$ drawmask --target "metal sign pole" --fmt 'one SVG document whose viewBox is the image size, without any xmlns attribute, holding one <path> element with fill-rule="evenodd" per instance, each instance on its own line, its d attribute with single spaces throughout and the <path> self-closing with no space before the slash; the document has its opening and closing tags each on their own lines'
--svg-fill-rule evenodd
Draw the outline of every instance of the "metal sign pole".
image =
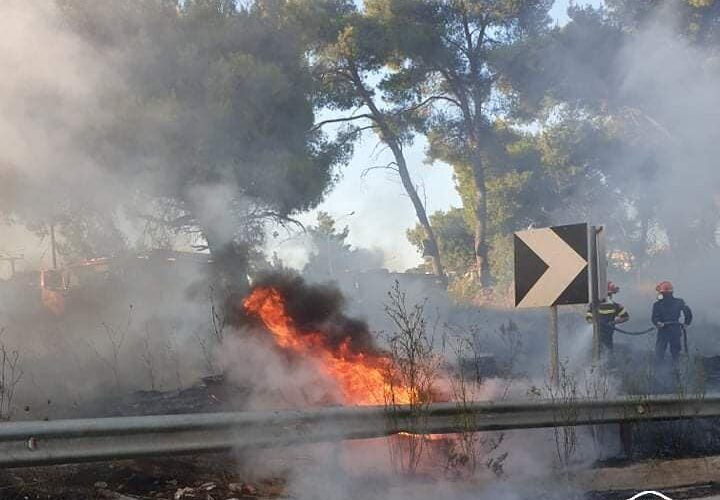
<svg viewBox="0 0 720 500">
<path fill-rule="evenodd" d="M 600 359 L 600 351 L 598 313 L 599 294 L 598 293 L 598 251 L 597 240 L 598 230 L 596 226 L 591 226 L 589 238 L 589 274 L 591 301 L 590 305 L 592 316 L 593 333 L 592 358 L 593 364 L 597 364 Z"/>
<path fill-rule="evenodd" d="M 553 387 L 558 387 L 559 383 L 559 354 L 558 331 L 558 313 L 557 306 L 550 306 L 550 333 L 549 338 L 550 360 L 550 382 Z"/>
</svg>

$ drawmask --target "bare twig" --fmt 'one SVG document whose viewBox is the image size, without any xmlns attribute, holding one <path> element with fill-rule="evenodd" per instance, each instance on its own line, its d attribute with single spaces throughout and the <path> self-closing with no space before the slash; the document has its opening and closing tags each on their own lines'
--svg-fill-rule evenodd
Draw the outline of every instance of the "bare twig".
<svg viewBox="0 0 720 500">
<path fill-rule="evenodd" d="M 363 170 L 361 174 L 361 179 L 365 179 L 370 172 L 376 170 L 390 170 L 394 172 L 398 173 L 397 163 L 394 161 L 392 161 L 387 164 L 370 167 Z"/>
<path fill-rule="evenodd" d="M 140 357 L 147 371 L 150 388 L 153 392 L 157 388 L 156 381 L 155 358 L 152 350 L 151 341 L 151 337 L 148 322 L 145 322 L 145 334 L 143 340 L 143 350 Z"/>
<path fill-rule="evenodd" d="M 110 356 L 107 357 L 100 353 L 96 346 L 93 343 L 87 342 L 94 351 L 96 355 L 112 372 L 116 387 L 120 388 L 120 354 L 126 338 L 131 326 L 132 318 L 133 306 L 130 305 L 126 324 L 123 328 L 119 328 L 104 322 L 100 323 L 103 329 L 110 346 Z"/>
<path fill-rule="evenodd" d="M 207 334 L 204 335 L 197 331 L 193 335 L 200 346 L 207 371 L 211 374 L 216 373 L 216 368 L 214 360 L 215 349 L 223 343 L 224 337 L 224 331 L 226 324 L 226 318 L 221 314 L 220 309 L 216 307 L 215 300 L 215 292 L 213 287 L 210 287 L 209 300 L 210 304 L 211 326 Z"/>
<path fill-rule="evenodd" d="M 557 424 L 553 429 L 555 441 L 555 447 L 559 465 L 562 471 L 568 472 L 577 450 L 577 433 L 575 425 L 577 418 L 577 411 L 574 405 L 578 398 L 578 392 L 577 381 L 573 374 L 568 373 L 567 362 L 561 362 L 560 367 L 559 379 L 557 384 L 546 382 L 545 387 L 546 396 L 554 403 L 562 403 L 563 410 L 559 410 L 554 416 Z"/>
<path fill-rule="evenodd" d="M 406 113 L 415 111 L 435 101 L 442 100 L 451 103 L 461 109 L 461 104 L 456 100 L 450 97 L 442 95 L 435 95 L 427 98 L 415 105 L 405 109 L 398 111 L 396 114 Z"/>
<path fill-rule="evenodd" d="M 23 377 L 23 372 L 20 366 L 20 356 L 19 351 L 8 349 L 4 342 L 0 342 L 0 420 L 6 421 L 11 419 L 13 414 L 13 401 L 17 387 Z M 0 328 L 0 338 L 4 333 L 6 328 Z"/>
<path fill-rule="evenodd" d="M 168 356 L 172 362 L 175 374 L 177 388 L 183 387 L 183 382 L 180 368 L 181 366 L 179 351 L 176 344 L 177 332 L 173 326 L 173 330 L 165 344 L 165 349 Z"/>
<path fill-rule="evenodd" d="M 385 307 L 386 314 L 395 326 L 395 331 L 386 338 L 390 349 L 390 361 L 388 366 L 385 404 L 389 420 L 398 420 L 397 407 L 402 404 L 411 406 L 411 414 L 403 423 L 404 428 L 408 429 L 408 435 L 398 436 L 390 440 L 390 451 L 393 462 L 402 472 L 412 474 L 416 471 L 422 457 L 428 408 L 432 401 L 440 369 L 440 360 L 433 350 L 433 340 L 427 333 L 424 309 L 425 303 L 408 306 L 406 294 L 400 289 L 397 280 L 388 295 L 390 301 Z"/>
</svg>

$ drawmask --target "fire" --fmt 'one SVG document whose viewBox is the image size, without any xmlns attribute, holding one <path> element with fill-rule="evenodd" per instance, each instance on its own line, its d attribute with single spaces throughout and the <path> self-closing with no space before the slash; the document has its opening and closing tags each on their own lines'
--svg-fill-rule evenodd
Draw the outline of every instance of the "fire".
<svg viewBox="0 0 720 500">
<path fill-rule="evenodd" d="M 349 336 L 337 346 L 330 346 L 322 333 L 301 331 L 296 326 L 293 319 L 287 314 L 284 299 L 277 289 L 269 287 L 259 287 L 253 291 L 243 304 L 247 313 L 258 317 L 272 336 L 278 348 L 316 361 L 321 373 L 336 383 L 342 395 L 342 404 L 373 405 L 383 404 L 391 393 L 395 403 L 403 404 L 411 402 L 411 391 L 404 388 L 392 387 L 388 380 L 389 359 L 379 354 L 358 352 L 352 350 Z"/>
</svg>

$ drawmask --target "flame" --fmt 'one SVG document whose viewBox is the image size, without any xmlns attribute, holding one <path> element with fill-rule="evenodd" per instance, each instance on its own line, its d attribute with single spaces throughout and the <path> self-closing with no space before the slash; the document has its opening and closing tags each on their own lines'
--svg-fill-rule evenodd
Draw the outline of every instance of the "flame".
<svg viewBox="0 0 720 500">
<path fill-rule="evenodd" d="M 326 337 L 320 332 L 308 332 L 299 330 L 291 317 L 287 314 L 283 297 L 277 289 L 270 287 L 257 287 L 243 303 L 247 313 L 258 317 L 272 336 L 278 348 L 316 361 L 321 373 L 336 383 L 342 395 L 341 403 L 359 405 L 377 405 L 385 403 L 390 396 L 394 403 L 405 404 L 411 402 L 411 391 L 401 387 L 392 387 L 388 380 L 389 359 L 379 354 L 356 352 L 350 346 L 350 336 L 336 346 L 329 346 Z"/>
<path fill-rule="evenodd" d="M 445 434 L 420 434 L 403 431 L 397 433 L 397 437 L 404 438 L 421 439 L 425 441 L 447 441 L 452 439 L 451 435 Z"/>
</svg>

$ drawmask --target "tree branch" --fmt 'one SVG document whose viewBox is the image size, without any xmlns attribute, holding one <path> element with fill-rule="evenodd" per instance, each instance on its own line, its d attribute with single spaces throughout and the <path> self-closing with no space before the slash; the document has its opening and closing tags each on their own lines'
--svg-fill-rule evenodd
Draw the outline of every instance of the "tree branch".
<svg viewBox="0 0 720 500">
<path fill-rule="evenodd" d="M 446 36 L 442 37 L 446 44 L 451 46 L 453 47 L 469 58 L 471 56 L 470 55 L 465 47 L 464 47 L 459 43 Z"/>
<path fill-rule="evenodd" d="M 377 166 L 369 167 L 363 170 L 361 174 L 361 179 L 365 179 L 368 174 L 372 171 L 377 170 L 389 170 L 393 171 L 397 173 L 398 171 L 397 164 L 395 161 L 391 161 L 391 162 L 385 165 L 381 165 Z"/>
<path fill-rule="evenodd" d="M 360 119 L 369 119 L 375 121 L 372 115 L 365 113 L 358 115 L 352 116 L 326 120 L 320 122 L 312 127 L 311 131 L 313 132 L 318 130 L 324 126 L 330 124 L 335 123 L 348 122 Z"/>
<path fill-rule="evenodd" d="M 462 109 L 461 103 L 455 99 L 447 96 L 435 95 L 436 96 L 431 96 L 425 99 L 421 102 L 407 109 L 399 111 L 395 114 L 401 114 L 405 112 L 412 112 L 417 110 L 434 101 L 439 100 L 444 100 L 449 102 Z"/>
<path fill-rule="evenodd" d="M 373 124 L 374 125 L 363 126 L 365 127 L 358 127 L 348 134 L 353 136 L 363 132 L 367 130 L 371 130 L 376 129 L 377 126 Z"/>
<path fill-rule="evenodd" d="M 287 215 L 281 214 L 275 211 L 271 210 L 266 210 L 257 214 L 259 217 L 272 219 L 283 227 L 287 227 L 288 224 L 292 224 L 297 226 L 304 232 L 306 232 L 306 229 L 302 222 Z"/>
</svg>

